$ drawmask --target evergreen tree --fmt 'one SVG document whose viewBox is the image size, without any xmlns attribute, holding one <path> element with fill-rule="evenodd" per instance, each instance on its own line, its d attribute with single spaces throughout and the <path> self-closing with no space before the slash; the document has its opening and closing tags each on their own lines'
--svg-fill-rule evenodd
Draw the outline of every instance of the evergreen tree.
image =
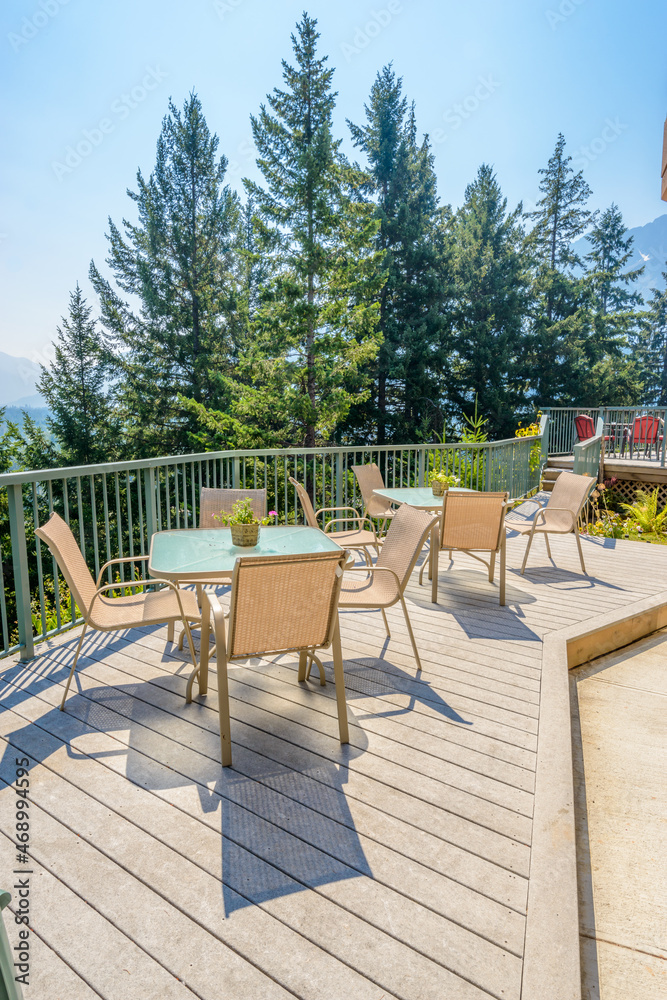
<svg viewBox="0 0 667 1000">
<path fill-rule="evenodd" d="M 647 309 L 642 315 L 640 328 L 634 340 L 635 352 L 640 365 L 644 384 L 642 401 L 650 405 L 667 406 L 667 264 L 666 270 L 661 274 L 666 287 L 661 290 L 654 288 Z"/>
<path fill-rule="evenodd" d="M 524 249 L 523 212 L 521 204 L 510 213 L 492 168 L 483 163 L 474 182 L 466 188 L 464 204 L 457 214 L 454 235 L 454 272 L 456 287 L 456 301 L 454 313 L 454 360 L 449 395 L 456 408 L 470 417 L 476 404 L 489 421 L 489 429 L 497 438 L 510 435 L 515 425 L 515 412 L 522 407 L 526 374 L 524 356 L 526 334 L 525 327 L 528 305 L 529 263 Z"/>
<path fill-rule="evenodd" d="M 598 360 L 590 333 L 589 297 L 585 281 L 578 274 L 582 267 L 582 261 L 572 248 L 573 242 L 583 235 L 594 218 L 586 205 L 591 192 L 580 171 L 576 173 L 570 165 L 571 157 L 565 155 L 565 138 L 559 134 L 554 152 L 545 168 L 540 169 L 542 198 L 538 201 L 536 210 L 527 216 L 536 222 L 526 242 L 534 262 L 532 290 L 532 381 L 539 405 L 585 401 L 579 398 L 586 395 L 585 372 Z"/>
<path fill-rule="evenodd" d="M 41 376 L 37 387 L 46 400 L 51 411 L 48 424 L 58 446 L 60 462 L 65 465 L 94 464 L 112 460 L 115 449 L 114 423 L 109 393 L 110 357 L 78 283 L 70 295 L 69 314 L 58 328 L 54 359 L 48 367 L 41 365 Z M 23 446 L 26 462 L 42 461 L 52 465 L 55 457 L 54 450 L 47 437 L 29 418 L 24 417 Z"/>
<path fill-rule="evenodd" d="M 591 300 L 592 323 L 589 338 L 593 348 L 589 353 L 594 359 L 587 382 L 586 398 L 602 399 L 609 405 L 633 405 L 639 402 L 642 389 L 642 375 L 636 361 L 629 356 L 630 341 L 634 336 L 639 320 L 637 308 L 642 302 L 641 294 L 631 291 L 632 284 L 638 280 L 644 269 L 624 270 L 632 254 L 633 237 L 627 237 L 621 211 L 613 204 L 597 218 L 589 236 L 590 252 L 584 257 L 587 268 L 586 278 Z"/>
<path fill-rule="evenodd" d="M 135 313 L 91 262 L 91 279 L 101 301 L 103 322 L 115 344 L 122 386 L 121 403 L 129 452 L 133 456 L 188 450 L 196 422 L 183 403 L 183 396 L 214 407 L 228 402 L 226 376 L 233 370 L 233 339 L 237 289 L 233 266 L 233 248 L 238 216 L 238 199 L 223 183 L 228 160 L 216 157 L 219 139 L 209 131 L 198 96 L 190 94 L 181 113 L 170 100 L 158 142 L 155 169 L 147 181 L 137 172 L 137 192 L 127 191 L 138 210 L 138 225 L 123 220 L 124 236 L 109 218 L 110 267 L 120 291 L 137 297 L 141 310 Z"/>
<path fill-rule="evenodd" d="M 376 227 L 370 207 L 358 195 L 365 176 L 347 163 L 332 132 L 332 117 L 336 96 L 331 87 L 333 71 L 316 52 L 316 21 L 305 13 L 292 40 L 296 66 L 283 62 L 284 89 L 274 89 L 251 124 L 265 186 L 245 180 L 246 190 L 256 205 L 255 222 L 265 254 L 271 256 L 273 275 L 263 290 L 261 304 L 253 326 L 254 344 L 240 368 L 253 384 L 237 387 L 234 411 L 243 426 L 251 421 L 266 443 L 298 443 L 313 447 L 317 440 L 329 439 L 353 403 L 367 396 L 363 367 L 377 352 L 377 311 L 372 301 L 378 289 L 373 242 Z"/>
<path fill-rule="evenodd" d="M 441 400 L 445 376 L 447 336 L 447 305 L 451 292 L 448 270 L 449 241 L 446 230 L 451 211 L 439 207 L 432 155 L 427 138 L 418 144 L 414 109 L 402 94 L 402 82 L 388 65 L 378 73 L 365 109 L 366 123 L 359 127 L 348 121 L 355 145 L 363 150 L 368 162 L 371 179 L 370 191 L 374 199 L 379 227 L 376 242 L 382 269 L 383 283 L 379 298 L 380 328 L 384 341 L 370 369 L 373 379 L 373 393 L 367 404 L 353 408 L 350 423 L 361 428 L 367 438 L 376 426 L 377 442 L 414 440 L 422 428 L 427 434 L 434 415 L 441 414 Z"/>
</svg>

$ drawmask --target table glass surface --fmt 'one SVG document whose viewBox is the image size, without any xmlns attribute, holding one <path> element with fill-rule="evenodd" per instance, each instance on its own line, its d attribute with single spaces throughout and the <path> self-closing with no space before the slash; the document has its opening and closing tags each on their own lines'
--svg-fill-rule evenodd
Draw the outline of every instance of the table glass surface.
<svg viewBox="0 0 667 1000">
<path fill-rule="evenodd" d="M 318 529 L 305 526 L 261 526 L 257 545 L 240 547 L 232 545 L 230 528 L 200 529 L 182 529 L 162 531 L 153 535 L 149 563 L 149 574 L 153 576 L 178 579 L 212 578 L 221 575 L 231 575 L 237 558 L 243 556 L 292 555 L 333 551 L 341 548 L 338 544 Z"/>
<path fill-rule="evenodd" d="M 372 491 L 377 495 L 398 503 L 405 503 L 411 506 L 423 508 L 438 509 L 442 508 L 443 496 L 438 497 L 433 494 L 431 487 L 411 487 L 409 488 L 394 488 L 376 489 Z M 472 492 L 468 488 L 452 487 L 449 492 Z"/>
</svg>

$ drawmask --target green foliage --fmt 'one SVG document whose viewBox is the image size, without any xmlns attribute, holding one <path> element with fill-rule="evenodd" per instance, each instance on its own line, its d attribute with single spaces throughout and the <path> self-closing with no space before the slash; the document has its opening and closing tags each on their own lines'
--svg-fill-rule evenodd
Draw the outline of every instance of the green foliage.
<svg viewBox="0 0 667 1000">
<path fill-rule="evenodd" d="M 635 504 L 623 503 L 619 505 L 628 513 L 631 520 L 643 531 L 659 534 L 665 534 L 667 530 L 665 523 L 667 519 L 667 505 L 662 511 L 658 512 L 658 500 L 659 486 L 650 492 L 641 489 L 637 490 Z"/>
<path fill-rule="evenodd" d="M 667 405 L 667 287 L 663 290 L 653 289 L 648 308 L 642 315 L 640 326 L 633 339 L 633 344 L 640 368 L 643 385 L 642 401 L 649 404 L 663 406 Z M 667 268 L 662 275 L 664 281 L 667 286 Z"/>
<path fill-rule="evenodd" d="M 224 526 L 251 524 L 256 524 L 267 525 L 271 524 L 276 516 L 276 511 L 270 511 L 269 515 L 260 520 L 255 517 L 251 498 L 247 497 L 234 502 L 231 514 L 223 511 L 216 515 L 213 515 L 214 519 Z"/>
</svg>

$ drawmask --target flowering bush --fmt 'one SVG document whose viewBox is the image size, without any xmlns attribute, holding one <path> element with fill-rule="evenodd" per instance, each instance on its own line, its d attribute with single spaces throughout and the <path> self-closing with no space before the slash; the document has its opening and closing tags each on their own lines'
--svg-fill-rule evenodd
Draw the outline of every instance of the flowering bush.
<svg viewBox="0 0 667 1000">
<path fill-rule="evenodd" d="M 222 510 L 218 515 L 214 515 L 214 519 L 224 526 L 247 524 L 254 524 L 269 525 L 277 515 L 277 511 L 270 511 L 268 515 L 260 520 L 256 518 L 253 511 L 251 498 L 247 497 L 234 503 L 231 514 Z"/>
</svg>

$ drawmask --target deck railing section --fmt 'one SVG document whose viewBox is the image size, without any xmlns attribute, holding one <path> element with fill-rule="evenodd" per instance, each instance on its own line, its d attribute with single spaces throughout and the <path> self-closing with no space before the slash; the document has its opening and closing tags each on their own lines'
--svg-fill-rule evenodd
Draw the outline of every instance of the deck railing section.
<svg viewBox="0 0 667 1000">
<path fill-rule="evenodd" d="M 665 427 L 667 423 L 667 407 L 551 407 L 542 409 L 550 418 L 548 448 L 549 454 L 553 456 L 574 454 L 574 447 L 578 440 L 575 425 L 575 417 L 581 414 L 590 416 L 595 423 L 600 417 L 603 425 L 604 453 L 609 458 L 617 458 L 635 461 L 658 461 L 665 467 Z"/>
<path fill-rule="evenodd" d="M 0 475 L 0 623 L 2 635 L 1 657 L 19 650 L 23 658 L 34 656 L 34 645 L 71 627 L 79 620 L 74 603 L 54 561 L 34 532 L 56 510 L 71 526 L 86 561 L 95 575 L 107 559 L 147 554 L 154 531 L 198 526 L 201 487 L 266 488 L 269 510 L 277 510 L 279 523 L 303 523 L 303 515 L 290 476 L 307 486 L 316 508 L 348 505 L 360 510 L 363 505 L 352 468 L 355 464 L 378 463 L 388 487 L 425 485 L 430 471 L 440 468 L 459 477 L 463 485 L 479 490 L 506 490 L 516 498 L 538 485 L 541 467 L 546 459 L 546 417 L 539 436 L 491 442 L 436 445 L 234 451 L 166 457 L 137 461 Z M 137 579 L 147 569 L 139 560 L 121 567 L 107 581 Z"/>
<path fill-rule="evenodd" d="M 575 443 L 573 447 L 573 472 L 580 475 L 597 476 L 600 466 L 603 442 L 603 418 L 598 416 L 596 424 L 596 434 L 582 442 Z"/>
</svg>

